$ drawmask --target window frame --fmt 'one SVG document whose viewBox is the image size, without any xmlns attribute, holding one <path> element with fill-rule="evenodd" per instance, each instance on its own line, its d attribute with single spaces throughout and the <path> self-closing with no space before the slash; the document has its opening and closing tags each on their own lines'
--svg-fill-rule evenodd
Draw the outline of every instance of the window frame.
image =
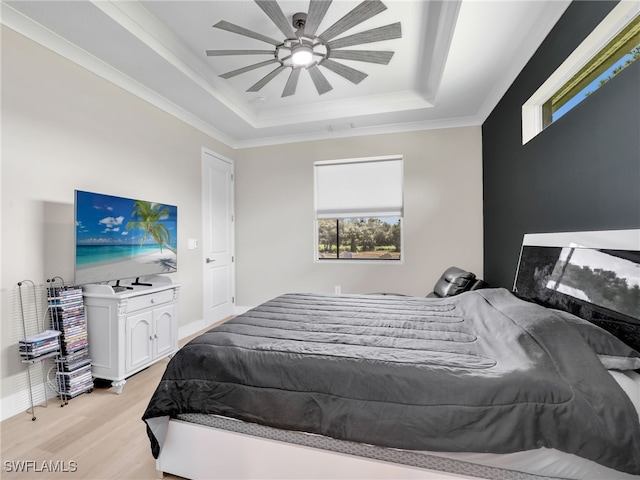
<svg viewBox="0 0 640 480">
<path fill-rule="evenodd" d="M 319 161 L 314 162 L 314 208 L 313 235 L 314 239 L 313 246 L 313 259 L 314 263 L 369 264 L 399 265 L 403 264 L 405 259 L 404 238 L 404 225 L 405 221 L 404 212 L 404 159 L 402 155 L 391 155 L 387 156 L 381 156 Z M 400 160 L 401 183 L 400 188 L 402 199 L 402 204 L 400 210 L 399 215 L 385 214 L 381 212 L 373 212 L 369 215 L 360 213 L 349 213 L 341 212 L 339 216 L 333 217 L 328 217 L 323 214 L 319 215 L 318 198 L 318 188 L 317 167 L 322 165 L 343 164 L 368 163 L 379 161 L 388 161 L 391 160 Z M 319 258 L 319 221 L 322 220 L 354 219 L 361 218 L 363 219 L 393 217 L 391 216 L 400 218 L 400 259 L 373 259 L 351 258 Z"/>
<path fill-rule="evenodd" d="M 636 48 L 640 42 L 640 16 L 636 16 L 633 20 L 622 29 L 618 34 L 585 65 L 557 92 L 543 104 L 543 129 L 556 121 L 584 99 L 579 100 L 557 119 L 553 119 L 555 113 L 571 102 L 602 75 Z M 602 84 L 595 87 L 590 93 L 594 92 L 604 85 Z"/>
<path fill-rule="evenodd" d="M 640 13 L 640 2 L 623 2 L 618 4 L 553 73 L 522 106 L 522 145 L 526 144 L 553 123 L 551 119 L 552 112 L 549 103 L 558 93 L 563 91 L 572 79 L 579 78 L 581 70 L 589 68 L 590 63 L 597 61 L 606 47 L 633 22 Z"/>
</svg>

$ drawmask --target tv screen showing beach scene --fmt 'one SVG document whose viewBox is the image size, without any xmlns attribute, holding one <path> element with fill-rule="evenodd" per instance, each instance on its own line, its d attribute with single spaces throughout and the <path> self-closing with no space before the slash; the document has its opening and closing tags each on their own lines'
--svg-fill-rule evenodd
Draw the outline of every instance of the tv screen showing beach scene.
<svg viewBox="0 0 640 480">
<path fill-rule="evenodd" d="M 149 201 L 75 190 L 75 284 L 80 285 L 146 277 L 161 274 L 174 273 L 177 269 L 177 207 Z"/>
</svg>

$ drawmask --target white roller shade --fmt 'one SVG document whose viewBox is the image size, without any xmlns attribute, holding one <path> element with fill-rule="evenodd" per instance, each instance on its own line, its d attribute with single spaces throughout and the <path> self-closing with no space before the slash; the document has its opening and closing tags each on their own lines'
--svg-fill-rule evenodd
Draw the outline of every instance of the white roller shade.
<svg viewBox="0 0 640 480">
<path fill-rule="evenodd" d="M 339 161 L 315 162 L 316 218 L 382 217 L 387 216 L 402 216 L 403 206 L 403 188 L 402 157 L 385 157 L 379 158 Z"/>
</svg>

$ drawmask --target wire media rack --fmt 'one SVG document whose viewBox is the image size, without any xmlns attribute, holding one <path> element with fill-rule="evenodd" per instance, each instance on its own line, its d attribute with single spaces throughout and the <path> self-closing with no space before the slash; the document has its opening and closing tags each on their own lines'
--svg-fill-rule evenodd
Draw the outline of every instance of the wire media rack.
<svg viewBox="0 0 640 480">
<path fill-rule="evenodd" d="M 39 368 L 42 379 L 44 402 L 39 406 L 48 407 L 48 397 L 46 387 L 48 383 L 44 364 L 47 359 L 54 359 L 58 357 L 60 352 L 59 339 L 60 332 L 45 329 L 45 324 L 48 308 L 43 308 L 43 287 L 35 284 L 32 280 L 23 280 L 17 283 L 20 316 L 22 329 L 22 337 L 18 343 L 21 360 L 26 367 L 30 407 L 28 411 L 32 417 L 32 421 L 36 421 L 34 394 L 34 385 L 32 375 L 33 371 Z"/>
<path fill-rule="evenodd" d="M 22 363 L 26 365 L 30 407 L 28 411 L 32 416 L 32 420 L 36 421 L 32 373 L 32 369 L 40 367 L 44 389 L 44 407 L 48 406 L 47 386 L 60 398 L 61 407 L 68 404 L 68 400 L 82 393 L 89 392 L 93 390 L 93 381 L 91 371 L 91 360 L 89 356 L 88 338 L 81 287 L 66 285 L 61 276 L 46 280 L 48 286 L 36 285 L 31 279 L 18 282 L 18 297 L 23 336 L 19 341 L 19 351 Z M 45 373 L 44 362 L 49 359 L 53 360 L 53 366 Z M 46 294 L 46 307 L 43 299 Z"/>
</svg>

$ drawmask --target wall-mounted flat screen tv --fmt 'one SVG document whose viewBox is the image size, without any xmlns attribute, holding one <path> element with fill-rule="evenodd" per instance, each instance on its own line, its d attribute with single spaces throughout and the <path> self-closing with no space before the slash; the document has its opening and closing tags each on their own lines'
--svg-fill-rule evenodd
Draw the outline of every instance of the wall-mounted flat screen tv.
<svg viewBox="0 0 640 480">
<path fill-rule="evenodd" d="M 84 191 L 75 190 L 75 284 L 80 285 L 134 279 L 161 274 L 177 272 L 177 207 L 140 199 L 120 197 Z"/>
</svg>

